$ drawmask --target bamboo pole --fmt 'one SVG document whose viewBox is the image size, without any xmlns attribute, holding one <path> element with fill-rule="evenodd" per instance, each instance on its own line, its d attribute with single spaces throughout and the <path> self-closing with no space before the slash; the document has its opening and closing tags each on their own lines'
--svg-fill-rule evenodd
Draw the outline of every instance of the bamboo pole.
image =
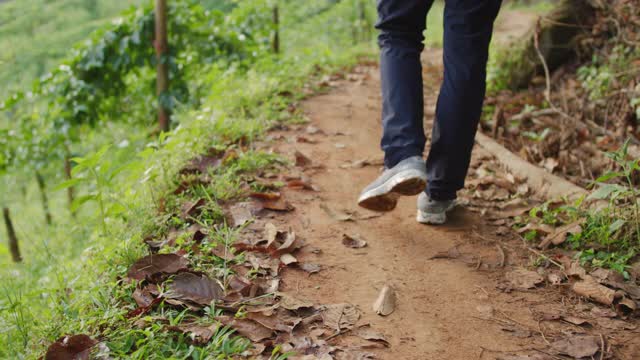
<svg viewBox="0 0 640 360">
<path fill-rule="evenodd" d="M 272 19 L 274 28 L 273 32 L 272 45 L 272 50 L 275 54 L 279 54 L 280 52 L 280 39 L 279 28 L 280 24 L 279 15 L 279 9 L 277 4 L 276 3 L 273 7 L 272 12 Z"/>
</svg>

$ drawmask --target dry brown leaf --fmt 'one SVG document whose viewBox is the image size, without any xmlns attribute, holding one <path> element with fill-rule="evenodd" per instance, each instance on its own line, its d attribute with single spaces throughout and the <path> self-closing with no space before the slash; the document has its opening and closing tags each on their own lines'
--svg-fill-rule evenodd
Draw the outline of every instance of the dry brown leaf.
<svg viewBox="0 0 640 360">
<path fill-rule="evenodd" d="M 599 318 L 595 320 L 598 326 L 606 329 L 615 330 L 636 330 L 637 326 L 621 320 L 612 319 L 608 318 Z"/>
<path fill-rule="evenodd" d="M 198 345 L 203 345 L 209 342 L 209 341 L 216 332 L 218 327 L 217 325 L 209 325 L 187 324 L 183 324 L 175 326 L 167 326 L 166 329 L 172 331 L 180 332 L 189 335 L 193 342 Z"/>
<path fill-rule="evenodd" d="M 343 245 L 344 245 L 350 248 L 362 248 L 367 246 L 367 242 L 365 240 L 361 239 L 359 235 L 351 235 L 343 234 L 343 238 L 342 241 Z"/>
<path fill-rule="evenodd" d="M 182 204 L 180 216 L 182 220 L 186 220 L 191 217 L 195 217 L 200 212 L 202 207 L 206 204 L 206 199 L 202 198 L 194 201 L 187 201 Z"/>
<path fill-rule="evenodd" d="M 215 300 L 221 299 L 223 295 L 223 290 L 219 283 L 206 277 L 187 272 L 183 272 L 174 277 L 168 287 L 168 291 L 164 295 L 165 298 L 181 301 L 187 301 L 202 305 L 209 305 Z"/>
<path fill-rule="evenodd" d="M 250 312 L 252 313 L 247 313 L 246 318 L 255 321 L 263 326 L 272 330 L 277 331 L 288 333 L 292 332 L 296 326 L 302 322 L 301 318 L 288 315 L 285 313 L 280 313 L 276 315 L 271 315 L 271 316 L 256 312 Z"/>
<path fill-rule="evenodd" d="M 325 306 L 322 312 L 322 319 L 325 326 L 337 332 L 344 330 L 351 329 L 360 318 L 360 311 L 353 305 L 345 303 L 333 304 Z"/>
<path fill-rule="evenodd" d="M 234 329 L 235 329 L 238 334 L 247 338 L 254 342 L 259 342 L 269 338 L 273 337 L 273 331 L 257 322 L 252 320 L 246 319 L 236 319 L 232 317 L 228 316 L 220 316 L 215 319 L 221 322 L 224 326 L 229 326 Z"/>
<path fill-rule="evenodd" d="M 298 190 L 304 190 L 319 191 L 319 189 L 314 185 L 307 181 L 300 179 L 294 179 L 296 180 L 291 180 L 287 182 L 287 187 Z"/>
<path fill-rule="evenodd" d="M 229 212 L 228 219 L 229 224 L 234 227 L 239 227 L 247 223 L 253 219 L 255 214 L 261 209 L 257 206 L 255 202 L 240 202 L 233 205 L 229 207 L 228 212 Z"/>
<path fill-rule="evenodd" d="M 396 300 L 395 290 L 389 285 L 385 285 L 380 292 L 377 299 L 373 304 L 373 311 L 379 315 L 386 316 L 390 314 L 395 310 Z"/>
<path fill-rule="evenodd" d="M 98 341 L 92 339 L 86 335 L 74 335 L 70 336 L 65 336 L 57 340 L 57 341 L 50 345 L 44 357 L 45 360 L 88 360 L 90 354 L 91 348 L 98 344 Z"/>
<path fill-rule="evenodd" d="M 600 318 L 613 318 L 617 317 L 618 314 L 614 311 L 610 309 L 606 308 L 597 307 L 593 307 L 590 311 L 590 314 L 595 317 Z"/>
<path fill-rule="evenodd" d="M 576 282 L 573 286 L 572 289 L 576 294 L 605 305 L 612 305 L 616 297 L 616 291 L 600 284 L 590 277 L 587 277 L 585 280 Z"/>
<path fill-rule="evenodd" d="M 250 194 L 251 197 L 260 201 L 261 208 L 270 210 L 279 211 L 291 211 L 295 209 L 290 203 L 288 203 L 280 193 L 254 193 L 256 192 Z"/>
<path fill-rule="evenodd" d="M 296 150 L 294 155 L 295 157 L 295 166 L 300 167 L 307 167 L 311 165 L 312 163 L 311 159 L 299 151 Z"/>
<path fill-rule="evenodd" d="M 298 261 L 294 256 L 288 253 L 287 253 L 280 255 L 280 260 L 283 264 L 287 266 L 294 263 L 297 263 Z"/>
<path fill-rule="evenodd" d="M 324 210 L 329 216 L 335 220 L 344 222 L 349 221 L 354 221 L 354 220 L 353 216 L 343 211 L 330 209 L 326 204 L 322 203 L 321 202 L 320 207 L 320 208 Z"/>
<path fill-rule="evenodd" d="M 317 264 L 307 263 L 301 263 L 303 264 L 299 264 L 299 268 L 306 272 L 310 274 L 313 274 L 318 272 L 322 270 L 322 266 Z"/>
<path fill-rule="evenodd" d="M 531 289 L 542 283 L 545 279 L 536 272 L 523 269 L 518 269 L 509 272 L 505 274 L 506 279 L 516 288 L 521 289 Z"/>
<path fill-rule="evenodd" d="M 559 354 L 563 355 L 567 355 L 578 359 L 595 356 L 602 346 L 600 337 L 596 336 L 573 335 L 563 339 L 559 340 L 551 344 L 552 348 Z"/>
<path fill-rule="evenodd" d="M 304 300 L 298 299 L 288 294 L 284 293 L 277 293 L 277 295 L 280 299 L 278 305 L 283 308 L 289 310 L 297 310 L 303 308 L 310 308 L 314 306 L 311 302 Z"/>
<path fill-rule="evenodd" d="M 565 315 L 561 316 L 562 320 L 571 324 L 580 326 L 585 325 L 591 325 L 591 323 L 586 319 L 575 316 L 569 315 Z"/>
<path fill-rule="evenodd" d="M 379 332 L 375 331 L 368 326 L 361 326 L 355 333 L 355 335 L 365 340 L 373 342 L 377 344 L 380 344 L 385 347 L 389 347 L 390 345 L 384 334 Z"/>
<path fill-rule="evenodd" d="M 153 254 L 144 257 L 135 262 L 130 268 L 128 272 L 128 278 L 141 281 L 148 277 L 161 273 L 168 274 L 172 274 L 187 269 L 188 261 L 185 257 L 175 254 Z"/>
<path fill-rule="evenodd" d="M 154 285 L 149 285 L 141 289 L 136 287 L 132 295 L 132 296 L 139 308 L 145 308 L 151 306 L 155 298 L 149 290 L 149 287 Z"/>
<path fill-rule="evenodd" d="M 561 227 L 557 229 L 552 233 L 546 236 L 542 242 L 537 247 L 544 250 L 552 244 L 556 246 L 560 245 L 566 241 L 567 237 L 571 234 L 577 234 L 582 232 L 582 226 L 586 220 L 582 219 Z"/>
<path fill-rule="evenodd" d="M 219 166 L 222 162 L 225 155 L 224 151 L 218 150 L 214 148 L 211 148 L 206 155 L 200 156 L 191 160 L 188 165 L 181 169 L 180 174 L 207 174 L 210 169 Z"/>
</svg>

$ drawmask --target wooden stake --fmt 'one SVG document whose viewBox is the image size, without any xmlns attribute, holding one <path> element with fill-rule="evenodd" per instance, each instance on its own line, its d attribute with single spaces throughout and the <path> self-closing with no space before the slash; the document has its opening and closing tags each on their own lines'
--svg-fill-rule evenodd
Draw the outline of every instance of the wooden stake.
<svg viewBox="0 0 640 360">
<path fill-rule="evenodd" d="M 279 9 L 277 4 L 275 4 L 272 11 L 272 19 L 274 28 L 273 33 L 272 46 L 272 50 L 275 54 L 279 54 L 280 53 L 280 49 L 279 22 Z"/>
<path fill-rule="evenodd" d="M 18 244 L 18 240 L 11 220 L 9 208 L 5 207 L 3 209 L 3 215 L 9 241 L 9 246 L 10 252 L 12 256 L 13 261 L 17 263 L 21 262 L 22 260 Z"/>
<path fill-rule="evenodd" d="M 45 220 L 48 225 L 52 225 L 52 217 L 49 206 L 49 202 L 48 197 L 46 191 L 46 185 L 44 179 L 42 175 L 39 171 L 36 171 L 36 178 L 39 189 L 41 193 L 41 198 L 44 212 L 45 216 Z"/>
<path fill-rule="evenodd" d="M 164 107 L 161 101 L 161 97 L 167 92 L 169 87 L 168 68 L 167 60 L 166 56 L 168 52 L 167 29 L 167 13 L 166 0 L 156 0 L 155 13 L 155 44 L 157 59 L 157 86 L 158 108 L 158 121 L 160 130 L 166 132 L 170 130 L 170 115 L 169 110 Z"/>
<path fill-rule="evenodd" d="M 66 154 L 64 160 L 64 166 L 65 176 L 66 180 L 70 180 L 72 179 L 72 175 L 71 173 L 72 169 L 71 164 L 71 159 L 70 161 L 71 156 L 69 151 L 67 148 Z M 74 199 L 74 190 L 73 186 L 68 186 L 67 191 L 68 205 L 73 217 L 76 214 L 71 210 L 73 205 Z"/>
</svg>

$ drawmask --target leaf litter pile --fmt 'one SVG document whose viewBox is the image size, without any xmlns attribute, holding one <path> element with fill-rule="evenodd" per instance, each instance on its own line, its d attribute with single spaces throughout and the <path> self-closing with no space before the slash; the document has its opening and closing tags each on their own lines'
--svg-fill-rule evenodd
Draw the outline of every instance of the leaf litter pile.
<svg viewBox="0 0 640 360">
<path fill-rule="evenodd" d="M 285 269 L 298 269 L 310 275 L 321 271 L 323 266 L 299 261 L 296 255 L 305 244 L 292 229 L 280 229 L 264 219 L 295 210 L 279 191 L 257 192 L 247 183 L 258 181 L 251 177 L 244 185 L 245 190 L 239 201 L 216 204 L 224 209 L 224 216 L 209 227 L 205 219 L 211 216 L 209 198 L 184 199 L 168 218 L 179 218 L 183 224 L 170 228 L 161 235 L 144 238 L 150 253 L 134 262 L 129 268 L 123 281 L 133 288 L 131 298 L 135 304 L 126 316 L 132 328 L 145 329 L 152 323 L 163 325 L 164 331 L 187 335 L 193 345 L 205 345 L 221 330 L 232 329 L 234 333 L 251 341 L 252 347 L 242 355 L 249 358 L 270 359 L 273 351 L 296 354 L 291 359 L 371 359 L 376 358 L 368 349 L 389 347 L 385 336 L 373 330 L 366 324 L 358 324 L 362 310 L 351 304 L 316 304 L 280 290 L 280 278 Z M 211 169 L 219 167 L 238 156 L 233 150 L 223 152 L 212 150 L 206 155 L 192 160 L 181 172 L 183 180 L 172 194 L 187 194 L 191 189 L 212 181 L 209 175 Z M 88 359 L 91 351 L 97 347 L 109 354 L 104 344 L 85 335 L 75 335 L 62 338 L 50 346 L 44 359 Z M 283 176 L 286 181 L 284 186 L 294 191 L 317 191 L 308 178 Z M 187 311 L 190 315 L 177 325 L 162 316 L 161 308 L 169 307 Z M 311 166 L 311 160 L 296 152 L 296 164 L 303 168 Z M 357 339 L 344 346 L 335 343 L 339 336 L 349 336 Z M 219 236 L 233 231 L 239 237 L 232 243 Z M 349 247 L 361 247 L 367 244 L 363 240 L 348 238 L 355 243 Z M 265 183 L 274 175 L 261 174 Z M 160 211 L 168 211 L 162 201 Z"/>
</svg>

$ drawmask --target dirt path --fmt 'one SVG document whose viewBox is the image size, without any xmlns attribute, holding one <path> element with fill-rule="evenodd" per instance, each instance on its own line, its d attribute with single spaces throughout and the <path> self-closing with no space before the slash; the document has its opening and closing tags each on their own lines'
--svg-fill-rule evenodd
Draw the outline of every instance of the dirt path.
<svg viewBox="0 0 640 360">
<path fill-rule="evenodd" d="M 530 322 L 530 314 L 526 305 L 543 301 L 543 294 L 528 294 L 508 295 L 496 291 L 496 280 L 503 272 L 477 271 L 475 265 L 431 258 L 460 244 L 466 253 L 482 254 L 486 262 L 499 263 L 500 253 L 495 246 L 487 244 L 477 234 L 483 232 L 480 218 L 462 209 L 454 213 L 450 225 L 443 227 L 428 227 L 415 222 L 415 198 L 403 198 L 395 211 L 376 218 L 341 222 L 330 216 L 324 208 L 355 213 L 362 216 L 372 214 L 357 208 L 356 199 L 359 191 L 379 174 L 380 167 L 344 168 L 344 164 L 363 159 L 379 159 L 381 155 L 378 144 L 381 135 L 379 81 L 377 68 L 362 67 L 337 84 L 330 92 L 304 102 L 303 107 L 312 125 L 322 133 L 310 134 L 301 129 L 281 133 L 289 139 L 302 136 L 316 143 L 291 142 L 277 146 L 276 151 L 287 154 L 300 151 L 323 168 L 305 172 L 321 190 L 318 194 L 291 192 L 286 195 L 297 208 L 295 212 L 281 219 L 279 226 L 291 226 L 309 245 L 301 260 L 322 264 L 325 270 L 311 276 L 295 271 L 286 272 L 283 281 L 283 289 L 318 303 L 353 303 L 363 311 L 362 323 L 369 323 L 387 336 L 391 344 L 390 350 L 378 350 L 378 357 L 385 359 L 495 359 L 498 353 L 493 351 L 514 352 L 544 344 L 534 338 L 516 338 L 498 323 L 491 323 L 483 319 L 497 311 L 516 322 Z M 434 86 L 441 75 L 439 50 L 430 50 L 425 54 L 425 101 L 427 109 L 426 122 L 431 124 L 436 96 Z M 371 309 L 379 291 L 387 283 L 397 291 L 398 303 L 396 311 L 388 317 L 376 316 Z M 364 249 L 348 249 L 341 243 L 342 234 L 359 235 L 369 243 Z M 509 26 L 499 36 L 508 39 L 513 32 L 526 32 L 526 26 Z M 309 249 L 320 249 L 319 255 L 313 253 Z"/>
</svg>

